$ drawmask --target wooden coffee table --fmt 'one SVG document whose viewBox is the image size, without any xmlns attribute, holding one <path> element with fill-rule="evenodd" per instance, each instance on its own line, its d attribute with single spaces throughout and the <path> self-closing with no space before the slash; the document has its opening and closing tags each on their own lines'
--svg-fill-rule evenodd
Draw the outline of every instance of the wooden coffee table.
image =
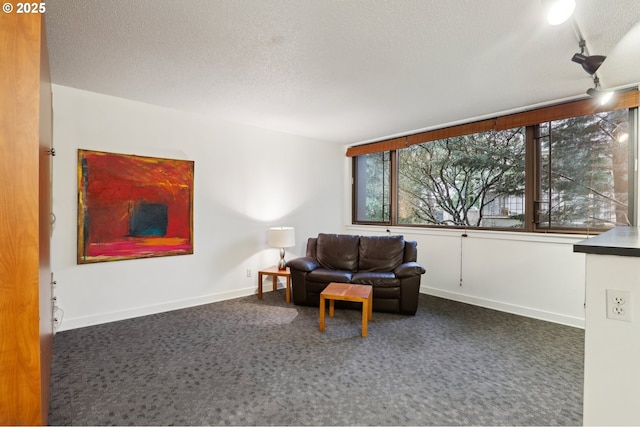
<svg viewBox="0 0 640 427">
<path fill-rule="evenodd" d="M 331 283 L 320 293 L 320 321 L 319 330 L 324 333 L 325 327 L 325 316 L 326 306 L 325 301 L 329 300 L 330 305 L 329 314 L 330 318 L 334 316 L 334 306 L 335 300 L 362 302 L 362 336 L 366 338 L 368 320 L 372 320 L 372 287 L 369 285 L 359 285 L 340 283 Z"/>
</svg>

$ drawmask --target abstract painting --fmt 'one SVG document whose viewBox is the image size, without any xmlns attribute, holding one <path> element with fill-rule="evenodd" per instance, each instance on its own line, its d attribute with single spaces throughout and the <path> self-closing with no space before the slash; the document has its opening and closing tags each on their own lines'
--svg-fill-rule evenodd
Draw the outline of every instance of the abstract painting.
<svg viewBox="0 0 640 427">
<path fill-rule="evenodd" d="M 78 264 L 152 257 L 193 254 L 193 198 L 194 162 L 190 161 L 119 154 L 79 149 L 78 154 Z"/>
</svg>

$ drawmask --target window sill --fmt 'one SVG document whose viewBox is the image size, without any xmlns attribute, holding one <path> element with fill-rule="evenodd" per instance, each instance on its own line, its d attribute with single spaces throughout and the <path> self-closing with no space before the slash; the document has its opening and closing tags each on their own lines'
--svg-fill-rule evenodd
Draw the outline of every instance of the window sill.
<svg viewBox="0 0 640 427">
<path fill-rule="evenodd" d="M 348 233 L 355 234 L 372 233 L 381 234 L 387 231 L 391 234 L 435 236 L 450 237 L 458 237 L 465 233 L 471 238 L 494 240 L 519 241 L 567 244 L 572 245 L 594 235 L 582 234 L 571 234 L 534 232 L 521 232 L 490 230 L 435 228 L 409 227 L 377 225 L 358 225 L 350 224 L 345 227 Z"/>
</svg>

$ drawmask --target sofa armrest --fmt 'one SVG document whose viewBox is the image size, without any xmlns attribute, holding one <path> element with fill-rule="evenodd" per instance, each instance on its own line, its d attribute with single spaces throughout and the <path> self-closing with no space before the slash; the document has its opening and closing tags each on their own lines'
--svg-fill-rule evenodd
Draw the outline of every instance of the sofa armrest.
<svg viewBox="0 0 640 427">
<path fill-rule="evenodd" d="M 419 275 L 423 274 L 426 272 L 425 268 L 416 262 L 407 262 L 400 265 L 394 269 L 394 273 L 397 277 L 401 279 Z"/>
<path fill-rule="evenodd" d="M 310 272 L 320 267 L 320 263 L 315 259 L 310 257 L 300 257 L 287 262 L 287 266 L 293 269 L 306 272 Z"/>
</svg>

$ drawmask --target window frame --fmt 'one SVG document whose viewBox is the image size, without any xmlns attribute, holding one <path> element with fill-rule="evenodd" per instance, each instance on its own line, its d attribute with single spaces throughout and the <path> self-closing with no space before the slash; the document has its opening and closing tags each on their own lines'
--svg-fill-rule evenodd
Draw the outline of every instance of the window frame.
<svg viewBox="0 0 640 427">
<path fill-rule="evenodd" d="M 638 90 L 632 90 L 618 94 L 617 103 L 607 108 L 596 106 L 592 100 L 588 99 L 561 104 L 446 128 L 432 130 L 389 140 L 347 148 L 347 156 L 353 157 L 352 168 L 352 225 L 373 225 L 447 229 L 460 229 L 471 228 L 464 226 L 449 226 L 425 224 L 398 224 L 398 158 L 400 150 L 409 146 L 454 136 L 459 136 L 491 130 L 503 130 L 519 127 L 525 127 L 525 187 L 524 226 L 520 228 L 472 227 L 478 230 L 567 234 L 598 234 L 609 229 L 569 228 L 541 228 L 535 221 L 535 202 L 539 189 L 539 172 L 540 150 L 535 135 L 535 128 L 539 123 L 629 108 L 628 193 L 628 212 L 629 222 L 633 225 L 637 224 L 636 192 L 637 171 L 638 115 L 639 94 Z M 390 212 L 388 221 L 381 222 L 371 221 L 358 221 L 356 217 L 357 156 L 388 150 L 391 162 L 389 206 Z"/>
</svg>

